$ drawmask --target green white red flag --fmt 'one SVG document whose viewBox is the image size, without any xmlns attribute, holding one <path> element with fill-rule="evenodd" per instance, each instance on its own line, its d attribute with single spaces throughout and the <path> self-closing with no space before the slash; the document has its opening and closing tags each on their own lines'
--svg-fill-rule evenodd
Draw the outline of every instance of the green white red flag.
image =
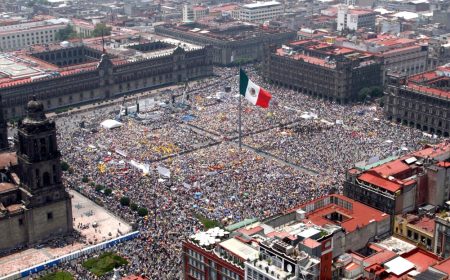
<svg viewBox="0 0 450 280">
<path fill-rule="evenodd" d="M 240 94 L 244 96 L 248 101 L 254 105 L 259 106 L 263 108 L 268 108 L 270 101 L 272 97 L 270 93 L 250 80 L 245 72 L 240 68 Z"/>
</svg>

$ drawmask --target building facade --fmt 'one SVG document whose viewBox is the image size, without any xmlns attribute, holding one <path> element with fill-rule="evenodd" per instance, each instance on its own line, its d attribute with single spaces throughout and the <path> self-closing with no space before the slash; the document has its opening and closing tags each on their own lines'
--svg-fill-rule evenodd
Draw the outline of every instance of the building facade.
<svg viewBox="0 0 450 280">
<path fill-rule="evenodd" d="M 338 7 L 337 20 L 337 31 L 348 30 L 357 30 L 363 28 L 373 30 L 375 29 L 375 25 L 376 13 L 370 10 L 351 9 L 346 5 L 341 5 Z"/>
<path fill-rule="evenodd" d="M 435 70 L 411 76 L 407 78 L 406 76 L 393 74 L 388 77 L 389 81 L 385 90 L 385 100 L 384 113 L 389 120 L 416 128 L 428 133 L 449 137 L 450 133 L 450 95 L 448 90 L 450 79 L 450 65 L 439 67 Z"/>
<path fill-rule="evenodd" d="M 446 163 L 450 158 L 450 144 L 444 142 L 440 144 L 432 146 L 428 146 L 421 150 L 410 153 L 400 156 L 392 156 L 374 163 L 363 166 L 355 167 L 348 171 L 344 185 L 344 195 L 387 213 L 391 215 L 404 214 L 418 210 L 421 205 L 431 205 L 435 207 L 443 205 L 449 199 L 450 191 L 450 186 L 448 183 L 450 176 Z M 406 228 L 404 228 L 402 234 L 406 234 Z M 394 217 L 391 222 L 394 224 Z M 428 241 L 425 246 L 429 246 Z"/>
<path fill-rule="evenodd" d="M 60 162 L 61 155 L 57 146 L 55 123 L 45 117 L 43 104 L 35 100 L 29 101 L 26 108 L 27 116 L 18 124 L 17 147 L 17 155 L 10 153 L 2 153 L 0 157 L 10 159 L 10 164 L 1 167 L 2 179 L 0 190 L 0 250 L 8 250 L 20 246 L 38 243 L 52 238 L 70 233 L 73 227 L 71 199 L 62 182 L 62 174 Z M 17 165 L 12 162 L 17 160 Z"/>
<path fill-rule="evenodd" d="M 40 59 L 45 59 L 54 66 L 55 71 L 58 70 L 56 74 L 48 73 L 40 78 L 23 79 L 23 81 L 14 80 L 0 85 L 3 101 L 4 114 L 7 119 L 22 117 L 25 113 L 24 106 L 33 93 L 45 104 L 47 110 L 51 110 L 110 99 L 158 87 L 170 85 L 188 80 L 209 76 L 213 73 L 212 64 L 212 53 L 209 47 L 186 51 L 179 46 L 171 53 L 146 59 L 142 59 L 135 61 L 121 60 L 91 49 L 85 54 L 82 47 L 69 47 L 46 52 L 41 52 L 34 54 Z M 61 69 L 57 65 L 65 67 Z"/>
<path fill-rule="evenodd" d="M 69 21 L 62 19 L 60 20 L 50 20 L 46 21 L 25 23 L 14 25 L 4 26 L 0 26 L 0 51 L 8 51 L 17 50 L 36 44 L 48 44 L 57 41 L 57 32 L 67 27 Z"/>
<path fill-rule="evenodd" d="M 266 21 L 274 19 L 278 17 L 283 14 L 283 6 L 280 2 L 274 1 L 268 1 L 266 2 L 258 2 L 254 3 L 246 4 L 241 7 L 240 14 L 240 20 L 250 22 L 254 22 L 263 23 Z"/>
<path fill-rule="evenodd" d="M 189 4 L 185 4 L 184 3 L 182 12 L 183 22 L 193 22 L 208 16 L 209 12 L 209 8 L 202 6 L 193 6 Z"/>
<path fill-rule="evenodd" d="M 213 49 L 213 60 L 214 64 L 224 66 L 241 62 L 258 61 L 263 59 L 265 54 L 265 48 L 270 45 L 279 45 L 296 39 L 296 32 L 283 29 L 269 29 L 265 30 L 255 25 L 248 25 L 237 22 L 226 23 L 214 25 L 187 24 L 178 26 L 167 24 L 154 27 L 156 33 L 204 46 L 211 45 Z"/>
<path fill-rule="evenodd" d="M 433 245 L 433 252 L 445 258 L 450 258 L 450 211 L 444 211 L 444 212 L 437 214 L 435 218 L 435 227 L 434 231 L 435 235 L 435 241 Z"/>
<path fill-rule="evenodd" d="M 336 48 L 330 45 L 311 40 L 303 40 L 305 41 L 294 42 L 269 54 L 265 63 L 263 75 L 266 80 L 277 85 L 291 88 L 302 93 L 326 99 L 340 103 L 356 102 L 358 94 L 360 90 L 366 87 L 377 86 L 381 85 L 381 65 L 377 60 L 370 56 L 360 55 L 356 52 L 350 51 L 347 54 L 343 53 L 335 53 Z"/>
</svg>

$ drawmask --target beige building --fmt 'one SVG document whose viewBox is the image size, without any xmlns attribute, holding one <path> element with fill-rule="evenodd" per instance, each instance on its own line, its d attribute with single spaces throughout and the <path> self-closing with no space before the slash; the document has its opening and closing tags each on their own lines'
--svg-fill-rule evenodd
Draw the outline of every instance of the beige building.
<svg viewBox="0 0 450 280">
<path fill-rule="evenodd" d="M 26 245 L 36 244 L 52 238 L 70 233 L 73 227 L 71 199 L 62 182 L 61 176 L 60 153 L 57 147 L 55 123 L 45 117 L 43 103 L 33 100 L 27 104 L 27 116 L 18 124 L 17 152 L 3 152 L 0 156 L 0 252 Z"/>
<path fill-rule="evenodd" d="M 283 14 L 283 6 L 280 2 L 274 1 L 268 1 L 266 2 L 258 2 L 247 4 L 242 6 L 240 13 L 240 20 L 245 21 L 262 23 L 266 21 L 274 19 L 279 16 Z"/>
<path fill-rule="evenodd" d="M 59 30 L 63 29 L 67 26 L 69 21 L 66 19 L 54 19 L 44 21 L 5 26 L 0 27 L 0 51 L 7 51 L 18 50 L 36 44 L 47 44 L 56 42 L 56 36 Z"/>
</svg>

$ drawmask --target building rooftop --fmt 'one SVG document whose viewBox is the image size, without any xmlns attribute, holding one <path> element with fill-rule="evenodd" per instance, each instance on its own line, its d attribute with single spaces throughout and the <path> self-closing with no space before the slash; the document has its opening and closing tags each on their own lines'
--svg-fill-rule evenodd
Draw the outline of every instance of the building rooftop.
<svg viewBox="0 0 450 280">
<path fill-rule="evenodd" d="M 264 1 L 262 2 L 257 2 L 243 5 L 244 8 L 249 9 L 255 9 L 264 7 L 268 7 L 281 5 L 281 3 L 276 1 Z"/>
<path fill-rule="evenodd" d="M 448 64 L 431 71 L 422 73 L 408 77 L 405 87 L 409 89 L 414 91 L 437 96 L 447 99 L 450 99 L 450 92 L 445 85 L 450 83 L 450 64 Z"/>
<path fill-rule="evenodd" d="M 415 269 L 415 265 L 413 263 L 406 259 L 402 257 L 397 257 L 384 264 L 384 268 L 385 267 L 387 272 L 392 273 L 397 276 L 400 276 L 414 269 Z"/>
<path fill-rule="evenodd" d="M 244 260 L 248 260 L 252 261 L 258 258 L 259 254 L 259 251 L 244 243 L 235 238 L 231 238 L 229 239 L 224 241 L 220 243 L 219 242 L 219 246 L 238 257 Z"/>
<path fill-rule="evenodd" d="M 433 266 L 432 266 L 433 268 L 445 273 L 449 276 L 450 276 L 450 258 L 448 258 L 444 260 Z"/>
<path fill-rule="evenodd" d="M 357 229 L 364 227 L 373 222 L 379 222 L 390 218 L 389 215 L 380 211 L 348 198 L 342 195 L 336 194 L 323 197 L 297 207 L 295 209 L 311 209 L 305 216 L 304 222 L 306 223 L 310 222 L 318 226 L 335 225 L 343 228 L 347 232 L 352 232 Z M 310 207 L 321 200 L 323 202 L 322 206 L 316 209 Z"/>
<path fill-rule="evenodd" d="M 414 250 L 409 252 L 402 255 L 402 257 L 414 264 L 418 272 L 422 272 L 426 270 L 431 266 L 437 263 L 439 259 L 438 256 L 435 255 L 426 251 L 425 251 L 418 248 Z"/>
</svg>

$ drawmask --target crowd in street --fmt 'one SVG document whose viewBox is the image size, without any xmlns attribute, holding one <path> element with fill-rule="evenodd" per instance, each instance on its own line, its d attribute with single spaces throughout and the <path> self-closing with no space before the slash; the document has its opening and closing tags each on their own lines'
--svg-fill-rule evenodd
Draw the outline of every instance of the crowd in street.
<svg viewBox="0 0 450 280">
<path fill-rule="evenodd" d="M 301 94 L 291 90 L 270 85 L 261 80 L 253 68 L 246 69 L 251 79 L 271 92 L 273 96 L 270 109 L 257 108 L 242 99 L 242 114 L 243 148 L 239 149 L 236 139 L 238 135 L 238 87 L 237 68 L 217 68 L 216 77 L 188 84 L 188 98 L 182 98 L 184 88 L 175 91 L 175 103 L 186 103 L 188 109 L 173 103 L 170 95 L 156 97 L 155 106 L 132 116 L 118 116 L 118 108 L 113 107 L 57 118 L 59 145 L 64 161 L 69 164 L 70 170 L 64 174 L 66 184 L 105 206 L 109 210 L 135 226 L 140 232 L 139 238 L 119 245 L 114 249 L 131 262 L 122 273 L 142 275 L 150 279 L 179 279 L 181 271 L 181 242 L 196 231 L 203 229 L 198 216 L 228 224 L 248 218 L 261 218 L 273 215 L 296 205 L 341 189 L 346 169 L 363 160 L 381 158 L 417 148 L 424 141 L 434 141 L 417 130 L 393 124 L 383 119 L 381 108 L 374 104 L 340 105 Z M 80 266 L 81 261 L 75 260 L 63 267 L 72 272 L 78 280 L 95 278 Z M 148 209 L 147 217 L 140 217 L 127 206 L 123 206 L 118 202 L 123 195 L 129 197 L 130 201 Z M 106 118 L 117 119 L 123 124 L 120 128 L 108 130 L 98 126 Z M 97 184 L 113 190 L 109 197 L 96 189 Z M 166 102 L 168 106 L 160 107 L 157 102 Z M 228 93 L 224 87 L 232 87 Z"/>
</svg>

